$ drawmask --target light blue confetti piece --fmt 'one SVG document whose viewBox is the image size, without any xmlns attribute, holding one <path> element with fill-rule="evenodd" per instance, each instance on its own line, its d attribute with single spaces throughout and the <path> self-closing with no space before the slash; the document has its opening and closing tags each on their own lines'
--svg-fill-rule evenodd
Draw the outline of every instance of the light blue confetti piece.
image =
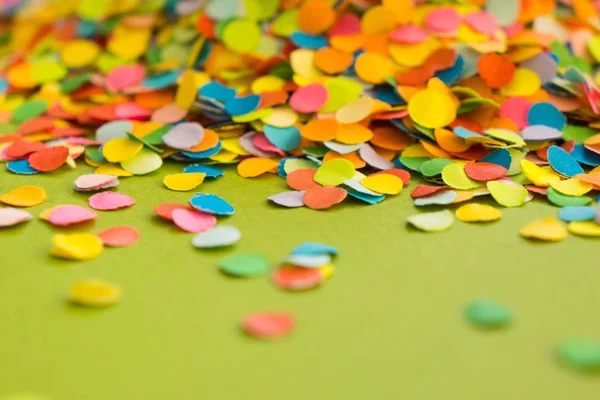
<svg viewBox="0 0 600 400">
<path fill-rule="evenodd" d="M 258 95 L 247 95 L 249 96 L 237 97 L 228 100 L 225 104 L 225 110 L 229 115 L 234 116 L 240 116 L 245 115 L 257 109 L 260 103 L 261 97 Z"/>
<path fill-rule="evenodd" d="M 353 189 L 347 189 L 347 194 L 359 200 L 372 205 L 377 204 L 383 201 L 386 197 L 385 195 L 375 196 L 370 195 Z"/>
<path fill-rule="evenodd" d="M 179 75 L 177 71 L 167 71 L 160 74 L 148 77 L 143 80 L 142 86 L 146 88 L 153 89 L 160 89 L 165 88 L 172 85 L 176 83 Z"/>
<path fill-rule="evenodd" d="M 464 139 L 466 139 L 470 137 L 478 137 L 482 136 L 465 128 L 458 126 L 452 130 L 458 136 Z"/>
<path fill-rule="evenodd" d="M 330 245 L 313 242 L 305 242 L 295 247 L 292 251 L 292 255 L 317 255 L 326 254 L 337 255 L 338 251 L 336 247 Z"/>
<path fill-rule="evenodd" d="M 550 127 L 561 131 L 566 125 L 567 120 L 563 113 L 550 103 L 545 102 L 541 102 L 533 105 L 528 111 L 527 118 L 529 125 L 541 125 Z"/>
<path fill-rule="evenodd" d="M 211 19 L 219 21 L 228 19 L 236 17 L 241 7 L 241 0 L 211 0 L 208 4 L 205 9 L 206 14 L 211 17 Z"/>
<path fill-rule="evenodd" d="M 211 194 L 197 193 L 190 199 L 189 203 L 192 207 L 202 212 L 217 215 L 232 215 L 235 211 L 233 207 L 226 201 L 218 196 Z"/>
<path fill-rule="evenodd" d="M 192 159 L 203 159 L 211 157 L 215 155 L 221 150 L 222 146 L 221 142 L 218 142 L 218 143 L 214 148 L 205 150 L 200 152 L 182 151 L 181 153 L 185 156 Z"/>
<path fill-rule="evenodd" d="M 287 257 L 282 260 L 282 263 L 286 263 L 291 264 L 297 266 L 308 268 L 319 268 L 324 266 L 330 263 L 332 259 L 331 255 L 327 254 L 320 254 L 316 255 L 312 254 L 304 254 L 300 255 L 292 255 Z"/>
<path fill-rule="evenodd" d="M 222 169 L 211 166 L 200 164 L 190 164 L 184 168 L 183 173 L 202 173 L 206 174 L 206 178 L 216 178 L 224 175 L 224 171 Z"/>
<path fill-rule="evenodd" d="M 199 95 L 207 98 L 216 100 L 221 102 L 225 102 L 229 100 L 234 98 L 236 93 L 235 89 L 230 88 L 219 83 L 214 81 L 204 84 L 199 90 Z"/>
<path fill-rule="evenodd" d="M 0 93 L 6 93 L 6 91 L 8 88 L 8 84 L 5 78 L 0 78 Z"/>
<path fill-rule="evenodd" d="M 465 62 L 463 57 L 459 54 L 454 65 L 451 67 L 444 70 L 438 71 L 435 76 L 444 82 L 448 86 L 452 86 L 462 78 L 465 68 Z"/>
<path fill-rule="evenodd" d="M 451 190 L 442 190 L 427 196 L 414 199 L 414 206 L 440 205 L 447 205 L 453 203 L 457 198 L 457 193 Z"/>
<path fill-rule="evenodd" d="M 597 211 L 595 207 L 585 206 L 566 206 L 561 209 L 558 216 L 561 220 L 568 222 L 579 221 L 584 221 L 593 220 L 596 216 Z"/>
<path fill-rule="evenodd" d="M 301 141 L 301 137 L 300 130 L 296 126 L 292 126 L 284 128 L 275 127 L 267 124 L 268 125 L 264 125 L 264 133 L 268 140 L 275 146 L 280 149 L 288 152 L 294 150 L 300 146 Z"/>
<path fill-rule="evenodd" d="M 594 152 L 589 150 L 582 144 L 575 145 L 573 150 L 570 154 L 575 160 L 581 164 L 592 166 L 596 166 L 600 165 L 600 155 Z"/>
<path fill-rule="evenodd" d="M 319 49 L 327 47 L 328 43 L 326 38 L 322 36 L 316 35 L 312 35 L 297 31 L 292 33 L 290 37 L 293 43 L 298 47 L 302 48 L 315 49 Z"/>
<path fill-rule="evenodd" d="M 507 149 L 497 149 L 484 157 L 480 162 L 486 162 L 491 163 L 502 166 L 507 169 L 510 169 L 511 164 L 512 160 L 510 153 Z"/>
<path fill-rule="evenodd" d="M 577 161 L 567 152 L 563 149 L 557 146 L 553 145 L 548 150 L 548 161 L 553 169 L 560 174 L 565 176 L 572 177 L 576 175 L 584 173 L 583 169 Z"/>
<path fill-rule="evenodd" d="M 38 174 L 38 171 L 32 168 L 29 163 L 27 159 L 23 159 L 25 160 L 9 161 L 7 164 L 7 169 L 15 174 L 28 175 Z"/>
</svg>

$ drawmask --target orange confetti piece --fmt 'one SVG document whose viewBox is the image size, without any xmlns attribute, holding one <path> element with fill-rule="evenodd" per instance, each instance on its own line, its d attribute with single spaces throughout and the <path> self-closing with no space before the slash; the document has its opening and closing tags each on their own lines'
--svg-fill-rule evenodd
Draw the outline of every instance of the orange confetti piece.
<svg viewBox="0 0 600 400">
<path fill-rule="evenodd" d="M 349 124 L 340 124 L 340 128 L 335 136 L 335 140 L 341 143 L 348 144 L 355 144 L 364 143 L 370 140 L 374 136 L 370 129 L 359 123 L 351 123 Z"/>
<path fill-rule="evenodd" d="M 315 65 L 322 71 L 331 75 L 340 73 L 345 71 L 352 65 L 353 59 L 352 54 L 344 51 L 329 47 L 325 47 L 317 51 L 315 55 Z"/>
<path fill-rule="evenodd" d="M 35 186 L 22 186 L 0 196 L 0 202 L 17 207 L 32 207 L 41 204 L 46 200 L 47 196 L 45 192 L 42 188 Z"/>
<path fill-rule="evenodd" d="M 314 180 L 314 176 L 317 170 L 316 168 L 308 168 L 296 170 L 288 174 L 286 178 L 287 185 L 291 188 L 295 190 L 308 190 L 312 188 L 321 186 L 316 182 Z"/>
<path fill-rule="evenodd" d="M 489 54 L 485 54 L 480 57 L 478 63 L 478 71 L 481 76 L 489 87 L 495 89 L 507 86 L 513 79 L 516 69 L 515 65 L 511 62 L 510 62 L 506 56 L 491 53 Z"/>
<path fill-rule="evenodd" d="M 42 172 L 48 172 L 56 170 L 66 163 L 69 156 L 69 148 L 62 146 L 52 147 L 43 149 L 30 155 L 28 160 L 31 167 Z"/>
<path fill-rule="evenodd" d="M 298 10 L 298 23 L 300 27 L 304 32 L 315 35 L 322 33 L 330 27 L 335 20 L 335 13 L 328 1 L 324 0 L 306 0 Z"/>
<path fill-rule="evenodd" d="M 308 207 L 316 210 L 327 209 L 342 202 L 346 198 L 347 194 L 346 190 L 333 186 L 325 186 L 323 187 L 317 187 L 307 190 L 303 199 L 304 204 Z"/>
<path fill-rule="evenodd" d="M 272 159 L 255 157 L 250 157 L 252 158 L 247 158 L 238 164 L 237 169 L 239 175 L 245 178 L 251 178 L 259 176 L 272 170 L 277 167 L 278 163 L 277 161 Z"/>
<path fill-rule="evenodd" d="M 335 119 L 330 118 L 323 119 L 313 120 L 301 128 L 300 132 L 302 137 L 309 140 L 321 142 L 332 140 L 336 136 L 341 124 Z"/>
</svg>

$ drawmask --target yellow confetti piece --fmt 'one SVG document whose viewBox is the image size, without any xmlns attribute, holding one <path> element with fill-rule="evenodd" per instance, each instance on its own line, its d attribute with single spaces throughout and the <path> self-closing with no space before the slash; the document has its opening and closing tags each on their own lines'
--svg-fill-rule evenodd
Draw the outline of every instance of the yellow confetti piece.
<svg viewBox="0 0 600 400">
<path fill-rule="evenodd" d="M 290 127 L 296 123 L 298 119 L 298 114 L 294 110 L 287 106 L 282 107 L 278 107 L 273 109 L 271 113 L 267 116 L 260 119 L 266 124 L 280 128 Z"/>
<path fill-rule="evenodd" d="M 403 187 L 403 181 L 398 177 L 394 175 L 382 173 L 380 174 L 372 175 L 368 177 L 361 179 L 360 182 L 366 188 L 378 193 L 383 194 L 387 194 L 394 195 L 399 193 Z"/>
<path fill-rule="evenodd" d="M 515 133 L 511 131 L 504 129 L 489 129 L 485 131 L 485 134 L 493 138 L 512 144 L 514 144 L 520 147 L 524 147 L 526 144 L 522 137 Z"/>
<path fill-rule="evenodd" d="M 52 208 L 49 208 L 40 212 L 39 217 L 41 219 L 45 221 L 49 221 L 50 214 L 51 214 L 55 207 L 50 207 Z"/>
<path fill-rule="evenodd" d="M 77 282 L 71 286 L 68 298 L 71 303 L 83 306 L 92 307 L 102 307 L 112 305 L 118 303 L 122 296 L 122 289 L 117 285 L 113 284 L 97 279 L 85 279 Z"/>
<path fill-rule="evenodd" d="M 537 186 L 542 187 L 546 187 L 550 186 L 552 182 L 557 182 L 561 180 L 560 176 L 556 174 L 552 171 L 546 170 L 541 168 L 529 160 L 524 159 L 520 161 L 521 170 L 525 175 L 531 182 Z"/>
<path fill-rule="evenodd" d="M 364 96 L 344 106 L 337 111 L 335 117 L 338 122 L 348 124 L 358 122 L 369 116 L 373 107 L 374 102 L 372 98 Z"/>
<path fill-rule="evenodd" d="M 52 239 L 53 246 L 50 252 L 50 254 L 56 257 L 74 260 L 89 260 L 101 255 L 103 248 L 103 242 L 99 237 L 91 233 L 75 233 L 71 234 L 56 234 Z"/>
<path fill-rule="evenodd" d="M 278 164 L 277 160 L 269 159 L 267 158 L 251 157 L 244 160 L 238 164 L 237 170 L 239 175 L 245 178 L 251 178 L 259 176 L 272 170 L 276 168 Z"/>
<path fill-rule="evenodd" d="M 539 76 L 534 72 L 526 68 L 517 68 L 512 81 L 506 86 L 500 89 L 501 93 L 505 96 L 531 96 L 539 90 L 541 86 L 541 81 Z"/>
<path fill-rule="evenodd" d="M 337 158 L 323 163 L 317 170 L 313 178 L 314 181 L 324 186 L 337 186 L 342 184 L 345 180 L 352 179 L 356 172 L 353 163 L 343 158 Z"/>
<path fill-rule="evenodd" d="M 91 41 L 85 40 L 75 40 L 68 43 L 63 49 L 61 53 L 61 57 L 63 61 L 68 67 L 77 68 L 91 64 L 95 60 L 99 53 L 99 48 L 97 44 Z"/>
<path fill-rule="evenodd" d="M 178 88 L 175 99 L 175 103 L 182 109 L 189 109 L 196 97 L 197 93 L 196 83 L 194 71 L 190 69 L 187 69 L 180 80 Z"/>
<path fill-rule="evenodd" d="M 32 207 L 43 203 L 47 198 L 46 192 L 42 188 L 35 186 L 22 186 L 0 196 L 0 202 L 10 205 L 20 207 Z"/>
<path fill-rule="evenodd" d="M 467 222 L 488 222 L 495 221 L 501 218 L 502 215 L 500 210 L 488 205 L 476 203 L 469 203 L 471 204 L 466 204 L 460 207 L 456 210 L 456 216 L 460 221 Z"/>
<path fill-rule="evenodd" d="M 464 168 L 464 164 L 460 163 L 454 163 L 446 166 L 442 169 L 442 179 L 445 183 L 453 188 L 461 190 L 467 190 L 476 188 L 480 186 L 480 183 L 469 178 L 466 174 Z"/>
<path fill-rule="evenodd" d="M 128 177 L 133 176 L 133 174 L 123 169 L 117 165 L 113 164 L 105 164 L 98 166 L 94 172 L 96 174 L 113 175 L 119 177 Z"/>
<path fill-rule="evenodd" d="M 285 84 L 285 80 L 276 76 L 270 75 L 266 75 L 256 79 L 251 86 L 251 91 L 256 94 L 259 94 L 265 92 L 274 91 L 278 91 L 282 89 Z"/>
<path fill-rule="evenodd" d="M 600 225 L 599 225 L 592 221 L 574 221 L 569 223 L 567 228 L 569 232 L 581 236 L 596 237 L 600 237 Z"/>
<path fill-rule="evenodd" d="M 176 191 L 188 191 L 194 189 L 198 186 L 203 182 L 206 175 L 205 173 L 180 173 L 178 174 L 172 174 L 165 176 L 163 182 L 166 187 L 171 190 Z"/>
<path fill-rule="evenodd" d="M 520 235 L 525 238 L 534 239 L 545 241 L 551 241 L 555 242 L 564 240 L 568 235 L 567 231 L 555 218 L 547 218 L 532 222 L 522 227 L 520 231 Z"/>
<path fill-rule="evenodd" d="M 436 90 L 429 89 L 425 89 L 414 95 L 409 101 L 408 110 L 410 117 L 417 123 L 427 128 L 441 128 L 446 126 L 453 122 L 456 118 L 457 109 L 451 96 Z"/>
<path fill-rule="evenodd" d="M 139 153 L 143 147 L 143 143 L 138 141 L 127 138 L 116 138 L 110 140 L 102 146 L 102 155 L 110 162 L 121 162 L 130 159 Z"/>
<path fill-rule="evenodd" d="M 491 181 L 487 183 L 487 188 L 494 199 L 501 205 L 507 207 L 518 207 L 525 203 L 528 195 L 528 191 L 522 185 L 500 181 Z"/>
<path fill-rule="evenodd" d="M 594 187 L 593 185 L 585 182 L 576 177 L 561 181 L 554 181 L 550 183 L 550 186 L 559 192 L 566 195 L 571 196 L 582 196 L 591 191 Z"/>
</svg>

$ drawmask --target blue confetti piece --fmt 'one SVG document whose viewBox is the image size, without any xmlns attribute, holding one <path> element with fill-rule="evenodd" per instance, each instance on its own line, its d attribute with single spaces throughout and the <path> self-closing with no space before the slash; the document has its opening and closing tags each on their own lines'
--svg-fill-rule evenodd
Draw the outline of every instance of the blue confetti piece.
<svg viewBox="0 0 600 400">
<path fill-rule="evenodd" d="M 151 89 L 160 89 L 165 88 L 174 84 L 175 84 L 178 78 L 178 74 L 177 71 L 168 71 L 163 73 L 149 77 L 145 78 L 142 84 L 143 87 Z"/>
<path fill-rule="evenodd" d="M 562 220 L 568 222 L 593 220 L 596 216 L 597 211 L 595 207 L 585 206 L 565 206 L 559 211 L 558 217 Z"/>
<path fill-rule="evenodd" d="M 512 158 L 509 151 L 506 149 L 502 148 L 494 151 L 485 156 L 480 162 L 486 162 L 494 164 L 499 165 L 509 170 L 512 162 Z"/>
<path fill-rule="evenodd" d="M 38 171 L 32 168 L 29 163 L 27 159 L 23 159 L 25 160 L 9 161 L 7 164 L 7 169 L 15 174 L 28 175 L 38 174 Z"/>
<path fill-rule="evenodd" d="M 211 157 L 215 155 L 221 150 L 222 146 L 221 142 L 218 142 L 217 146 L 213 147 L 215 148 L 205 150 L 201 152 L 182 151 L 181 153 L 185 156 L 192 159 L 203 159 Z"/>
<path fill-rule="evenodd" d="M 560 174 L 568 177 L 572 177 L 576 175 L 584 173 L 583 169 L 577 161 L 567 152 L 563 149 L 557 146 L 553 145 L 548 150 L 548 161 L 553 169 Z"/>
<path fill-rule="evenodd" d="M 570 154 L 575 160 L 581 164 L 592 166 L 596 166 L 600 165 L 600 155 L 594 152 L 589 150 L 582 144 L 575 145 L 573 150 Z"/>
<path fill-rule="evenodd" d="M 291 255 L 320 255 L 324 254 L 337 255 L 338 251 L 336 247 L 330 245 L 313 242 L 304 242 L 293 249 Z"/>
<path fill-rule="evenodd" d="M 199 95 L 207 98 L 216 100 L 221 102 L 225 102 L 229 100 L 234 98 L 236 93 L 235 89 L 230 88 L 223 85 L 217 82 L 212 81 L 204 85 L 200 88 L 198 93 Z"/>
<path fill-rule="evenodd" d="M 283 128 L 276 127 L 266 124 L 264 127 L 264 133 L 268 140 L 275 146 L 280 149 L 288 152 L 294 150 L 300 146 L 301 141 L 301 137 L 300 130 L 296 126 L 292 126 Z"/>
<path fill-rule="evenodd" d="M 436 72 L 435 76 L 444 82 L 448 86 L 452 86 L 462 78 L 465 67 L 465 62 L 463 57 L 459 54 L 454 65 L 450 68 Z"/>
<path fill-rule="evenodd" d="M 5 78 L 0 78 L 0 93 L 6 93 L 6 92 L 8 88 L 8 84 Z"/>
<path fill-rule="evenodd" d="M 376 99 L 391 105 L 394 106 L 398 105 L 407 104 L 392 86 L 386 85 L 381 85 L 375 88 L 375 97 Z"/>
<path fill-rule="evenodd" d="M 567 121 L 563 113 L 550 103 L 541 102 L 533 105 L 528 112 L 527 118 L 529 125 L 544 125 L 561 131 L 566 125 Z"/>
<path fill-rule="evenodd" d="M 384 200 L 386 196 L 384 195 L 378 196 L 374 196 L 361 192 L 357 191 L 353 189 L 347 189 L 347 193 L 351 196 L 355 198 L 364 202 L 372 205 L 377 204 Z"/>
<path fill-rule="evenodd" d="M 478 134 L 463 127 L 459 126 L 458 126 L 453 129 L 454 133 L 458 136 L 464 139 L 466 139 L 470 137 L 478 137 L 482 136 Z"/>
<path fill-rule="evenodd" d="M 228 100 L 225 104 L 225 110 L 229 115 L 234 116 L 240 116 L 245 115 L 257 109 L 260 103 L 261 97 L 258 95 L 247 95 L 249 96 L 237 97 Z"/>
<path fill-rule="evenodd" d="M 224 171 L 222 169 L 202 164 L 190 164 L 184 168 L 183 173 L 202 173 L 206 174 L 206 178 L 216 178 L 224 175 Z"/>
<path fill-rule="evenodd" d="M 218 196 L 211 194 L 197 193 L 190 199 L 189 203 L 192 207 L 202 212 L 217 215 L 232 215 L 235 211 L 233 207 L 226 201 Z"/>
<path fill-rule="evenodd" d="M 327 47 L 328 43 L 326 38 L 324 36 L 314 35 L 307 34 L 302 32 L 296 31 L 291 34 L 290 38 L 295 45 L 301 48 L 315 49 L 319 49 Z"/>
</svg>

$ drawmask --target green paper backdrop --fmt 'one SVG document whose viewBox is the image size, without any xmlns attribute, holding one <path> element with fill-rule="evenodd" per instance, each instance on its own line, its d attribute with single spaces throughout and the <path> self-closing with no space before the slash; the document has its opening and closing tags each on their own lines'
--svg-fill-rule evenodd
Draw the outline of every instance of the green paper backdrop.
<svg viewBox="0 0 600 400">
<path fill-rule="evenodd" d="M 554 358 L 555 344 L 566 337 L 579 336 L 600 339 L 600 271 L 596 257 L 600 242 L 571 236 L 561 244 L 529 243 L 518 236 L 519 227 L 533 220 L 557 214 L 558 209 L 538 200 L 518 209 L 503 209 L 503 219 L 483 226 L 456 222 L 450 231 L 431 235 L 406 227 L 406 217 L 417 212 L 409 195 L 415 182 L 401 194 L 373 207 L 351 200 L 327 212 L 304 209 L 283 209 L 268 204 L 265 197 L 288 189 L 283 179 L 273 176 L 244 181 L 229 167 L 224 178 L 205 182 L 199 190 L 220 195 L 236 206 L 237 214 L 224 220 L 242 230 L 242 241 L 232 249 L 220 251 L 195 250 L 190 244 L 191 236 L 153 215 L 152 207 L 162 202 L 187 202 L 192 193 L 171 192 L 161 185 L 164 175 L 181 171 L 183 165 L 171 163 L 149 176 L 122 179 L 118 190 L 135 198 L 138 204 L 127 210 L 101 213 L 95 222 L 76 229 L 56 229 L 38 219 L 0 232 L 0 395 L 26 390 L 44 394 L 54 400 L 189 399 L 412 399 L 504 400 L 509 399 L 597 399 L 600 393 L 600 376 L 587 376 L 564 369 Z M 268 276 L 255 279 L 231 279 L 215 269 L 220 257 L 238 252 L 262 252 L 274 265 L 296 245 L 306 240 L 321 241 L 339 247 L 335 276 L 322 288 L 304 293 L 285 293 L 272 285 Z M 48 256 L 52 234 L 68 230 L 96 231 L 119 224 L 130 224 L 141 231 L 141 241 L 128 249 L 106 249 L 100 257 L 87 262 L 61 261 Z M 72 190 L 75 177 L 93 170 L 86 166 L 48 174 L 26 177 L 0 171 L 0 193 L 22 185 L 39 185 L 49 193 L 45 204 L 30 209 L 36 217 L 42 209 L 61 204 L 87 205 L 87 195 Z M 74 280 L 96 276 L 122 285 L 125 295 L 120 305 L 104 310 L 87 310 L 66 305 L 65 295 Z M 275 343 L 256 340 L 242 334 L 237 326 L 245 313 L 262 310 L 289 310 L 297 316 L 297 328 L 292 335 Z M 490 298 L 512 309 L 517 318 L 509 330 L 487 333 L 473 328 L 462 319 L 463 305 L 478 297 Z"/>
</svg>

